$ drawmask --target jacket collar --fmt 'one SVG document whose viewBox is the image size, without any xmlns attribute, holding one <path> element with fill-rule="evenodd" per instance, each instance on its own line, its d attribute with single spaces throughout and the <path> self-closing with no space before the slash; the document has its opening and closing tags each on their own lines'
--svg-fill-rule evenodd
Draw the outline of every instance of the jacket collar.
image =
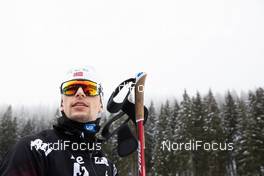
<svg viewBox="0 0 264 176">
<path fill-rule="evenodd" d="M 62 112 L 62 116 L 57 119 L 57 124 L 53 126 L 55 130 L 64 135 L 64 137 L 70 138 L 71 140 L 76 141 L 81 141 L 92 142 L 96 141 L 96 133 L 100 130 L 99 121 L 100 123 L 100 118 L 99 118 L 94 121 L 92 121 L 85 123 L 78 122 L 70 119 Z M 92 127 L 93 131 L 88 128 L 86 127 Z"/>
</svg>

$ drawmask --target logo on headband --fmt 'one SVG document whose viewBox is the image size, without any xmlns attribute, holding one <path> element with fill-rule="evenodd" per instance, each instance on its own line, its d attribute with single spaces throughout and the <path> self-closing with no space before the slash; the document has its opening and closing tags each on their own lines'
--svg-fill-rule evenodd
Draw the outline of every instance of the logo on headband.
<svg viewBox="0 0 264 176">
<path fill-rule="evenodd" d="M 75 72 L 73 75 L 73 77 L 76 77 L 83 76 L 83 72 Z"/>
</svg>

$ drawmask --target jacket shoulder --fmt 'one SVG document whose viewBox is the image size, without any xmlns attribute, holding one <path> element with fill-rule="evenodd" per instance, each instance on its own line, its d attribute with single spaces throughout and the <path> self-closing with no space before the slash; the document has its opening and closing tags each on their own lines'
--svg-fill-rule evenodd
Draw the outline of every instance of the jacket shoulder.
<svg viewBox="0 0 264 176">
<path fill-rule="evenodd" d="M 45 146 L 41 145 L 41 141 L 47 141 L 52 140 L 52 138 L 56 137 L 54 132 L 51 130 L 46 130 L 39 133 L 32 135 L 26 136 L 18 140 L 18 141 L 8 152 L 2 162 L 0 166 L 0 172 L 4 175 L 15 175 L 15 176 L 19 175 L 19 176 L 23 173 L 26 173 L 31 176 L 40 175 L 42 175 L 44 171 L 44 166 L 43 153 L 45 154 Z"/>
</svg>

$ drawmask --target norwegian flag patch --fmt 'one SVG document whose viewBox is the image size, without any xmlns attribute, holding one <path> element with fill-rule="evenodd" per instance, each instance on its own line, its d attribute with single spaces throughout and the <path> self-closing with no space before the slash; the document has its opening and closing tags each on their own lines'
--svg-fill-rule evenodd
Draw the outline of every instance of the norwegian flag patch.
<svg viewBox="0 0 264 176">
<path fill-rule="evenodd" d="M 83 76 L 83 72 L 75 72 L 73 75 L 73 77 L 76 77 Z"/>
</svg>

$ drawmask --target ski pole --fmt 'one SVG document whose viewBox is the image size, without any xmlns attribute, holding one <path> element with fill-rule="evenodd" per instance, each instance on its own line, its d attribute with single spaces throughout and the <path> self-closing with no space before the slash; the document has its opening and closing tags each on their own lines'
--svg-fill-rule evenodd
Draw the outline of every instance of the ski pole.
<svg viewBox="0 0 264 176">
<path fill-rule="evenodd" d="M 138 130 L 138 144 L 139 142 L 138 149 L 138 176 L 144 176 L 146 175 L 145 160 L 145 155 L 144 151 L 145 147 L 144 130 L 144 123 L 143 125 L 144 119 L 144 88 L 146 76 L 147 76 L 146 73 L 141 72 L 139 73 L 138 73 L 136 77 L 135 94 L 135 109 L 136 119 Z"/>
</svg>

